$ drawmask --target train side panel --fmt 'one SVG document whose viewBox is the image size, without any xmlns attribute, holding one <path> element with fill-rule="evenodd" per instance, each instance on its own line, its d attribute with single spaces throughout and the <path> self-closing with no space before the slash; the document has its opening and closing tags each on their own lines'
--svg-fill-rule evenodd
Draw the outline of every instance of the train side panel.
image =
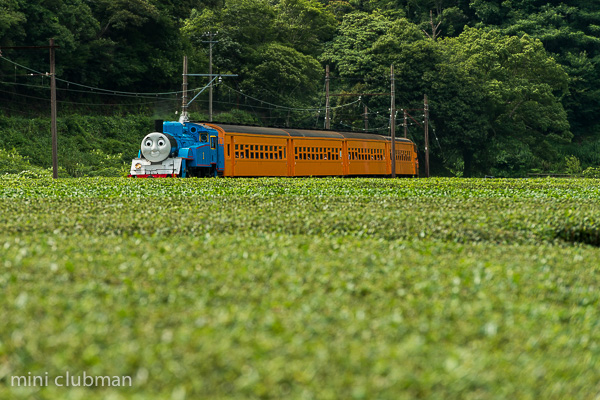
<svg viewBox="0 0 600 400">
<path fill-rule="evenodd" d="M 231 133 L 226 135 L 225 164 L 225 176 L 288 176 L 287 159 L 288 155 L 286 138 L 252 135 L 247 135 Z"/>
<path fill-rule="evenodd" d="M 348 175 L 384 175 L 388 174 L 387 169 L 387 160 L 389 157 L 386 152 L 386 143 L 381 141 L 369 141 L 348 139 L 348 171 Z"/>
<path fill-rule="evenodd" d="M 319 139 L 295 138 L 292 140 L 294 151 L 292 160 L 294 165 L 294 176 L 337 176 L 344 175 L 343 154 L 343 141 L 334 139 Z"/>
<path fill-rule="evenodd" d="M 418 176 L 418 171 L 416 165 L 418 164 L 417 159 L 417 155 L 414 149 L 414 145 L 411 143 L 396 143 L 396 175 L 407 175 Z"/>
</svg>

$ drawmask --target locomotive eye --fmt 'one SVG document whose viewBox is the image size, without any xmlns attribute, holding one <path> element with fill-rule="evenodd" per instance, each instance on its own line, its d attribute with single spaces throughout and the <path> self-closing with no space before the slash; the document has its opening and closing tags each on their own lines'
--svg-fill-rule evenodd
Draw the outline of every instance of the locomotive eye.
<svg viewBox="0 0 600 400">
<path fill-rule="evenodd" d="M 165 141 L 161 139 L 158 142 L 158 146 L 160 147 L 164 147 L 165 145 Z"/>
<path fill-rule="evenodd" d="M 151 147 L 153 143 L 152 140 L 148 140 L 145 142 L 145 146 L 150 147 Z"/>
</svg>

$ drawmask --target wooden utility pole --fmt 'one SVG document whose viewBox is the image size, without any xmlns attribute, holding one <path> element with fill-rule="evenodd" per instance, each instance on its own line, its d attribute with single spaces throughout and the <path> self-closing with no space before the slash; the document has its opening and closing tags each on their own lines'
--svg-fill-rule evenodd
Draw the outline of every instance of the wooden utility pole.
<svg viewBox="0 0 600 400">
<path fill-rule="evenodd" d="M 391 168 L 391 177 L 394 178 L 396 177 L 396 159 L 395 154 L 396 156 L 395 143 L 395 84 L 394 67 L 395 66 L 391 65 L 391 116 L 390 120 L 391 136 L 391 162 L 392 160 Z"/>
<path fill-rule="evenodd" d="M 57 112 L 56 89 L 55 62 L 55 49 L 61 47 L 55 45 L 54 39 L 49 39 L 49 46 L 3 46 L 0 50 L 0 57 L 1 55 L 1 49 L 35 50 L 40 49 L 50 49 L 50 73 L 42 74 L 43 75 L 50 76 L 51 84 L 51 132 L 52 154 L 53 178 L 58 179 L 58 166 L 57 133 Z"/>
<path fill-rule="evenodd" d="M 330 129 L 330 103 L 329 86 L 330 74 L 329 65 L 326 65 L 326 76 L 325 83 L 326 89 L 326 106 L 325 125 L 325 129 Z"/>
<path fill-rule="evenodd" d="M 424 125 L 425 147 L 425 169 L 426 177 L 430 177 L 429 164 L 429 131 L 428 127 L 429 123 L 429 111 L 427 95 L 425 93 L 424 98 Z"/>
<path fill-rule="evenodd" d="M 211 84 L 209 88 L 209 122 L 213 122 L 213 85 Z M 209 74 L 212 77 L 213 70 L 212 65 L 212 54 L 213 42 L 211 39 L 209 47 Z"/>
<path fill-rule="evenodd" d="M 368 131 L 368 109 L 366 105 L 364 107 L 364 130 L 367 131 Z"/>
<path fill-rule="evenodd" d="M 188 80 L 188 60 L 187 56 L 184 56 L 183 61 L 183 76 L 182 93 L 183 91 L 182 100 L 182 121 L 180 122 L 184 122 L 187 118 L 187 102 Z"/>
<path fill-rule="evenodd" d="M 404 129 L 404 138 L 407 138 L 408 116 L 407 110 L 405 109 L 403 110 L 404 116 L 404 121 L 403 125 Z"/>
<path fill-rule="evenodd" d="M 53 176 L 54 180 L 58 178 L 58 172 L 57 127 L 57 112 L 56 89 L 55 59 L 55 43 L 54 39 L 49 39 L 50 57 L 50 64 L 51 86 L 51 125 L 52 147 L 52 154 Z"/>
</svg>

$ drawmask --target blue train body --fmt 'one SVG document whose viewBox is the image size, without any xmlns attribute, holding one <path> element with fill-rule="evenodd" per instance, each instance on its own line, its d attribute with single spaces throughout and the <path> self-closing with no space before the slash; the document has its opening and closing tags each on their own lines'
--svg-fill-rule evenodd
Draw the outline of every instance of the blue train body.
<svg viewBox="0 0 600 400">
<path fill-rule="evenodd" d="M 156 121 L 155 128 L 156 132 L 149 133 L 142 141 L 141 148 L 137 158 L 133 159 L 129 176 L 142 178 L 157 177 L 216 176 L 223 173 L 225 165 L 224 158 L 223 139 L 219 140 L 219 131 L 200 123 L 167 121 L 169 122 Z"/>
</svg>

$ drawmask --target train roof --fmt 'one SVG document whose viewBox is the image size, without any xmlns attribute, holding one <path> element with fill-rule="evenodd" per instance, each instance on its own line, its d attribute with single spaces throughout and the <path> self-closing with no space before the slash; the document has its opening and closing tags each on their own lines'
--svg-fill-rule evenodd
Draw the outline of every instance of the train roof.
<svg viewBox="0 0 600 400">
<path fill-rule="evenodd" d="M 369 133 L 349 132 L 325 130 L 316 130 L 300 129 L 284 128 L 264 127 L 245 125 L 235 125 L 216 123 L 203 123 L 209 126 L 215 126 L 228 133 L 254 134 L 259 135 L 279 136 L 288 137 L 322 138 L 349 139 L 391 141 L 391 136 L 387 136 Z M 402 142 L 413 143 L 408 139 L 400 137 L 396 137 L 396 142 Z"/>
</svg>

